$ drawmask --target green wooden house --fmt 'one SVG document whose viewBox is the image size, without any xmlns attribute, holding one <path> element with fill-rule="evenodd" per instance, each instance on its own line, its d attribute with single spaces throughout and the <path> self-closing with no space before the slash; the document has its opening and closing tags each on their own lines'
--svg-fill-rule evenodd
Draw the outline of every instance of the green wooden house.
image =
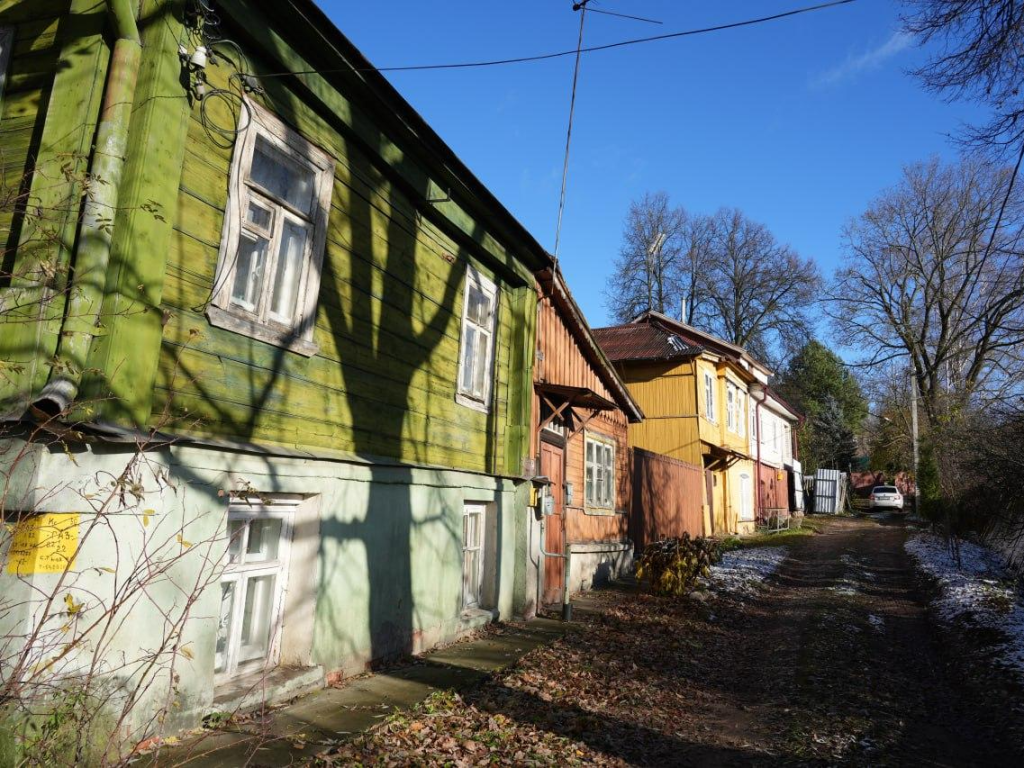
<svg viewBox="0 0 1024 768">
<path fill-rule="evenodd" d="M 138 661 L 125 661 L 141 646 L 160 659 L 157 683 L 137 693 L 149 728 L 157 706 L 165 729 L 192 724 L 205 712 L 236 705 L 255 685 L 270 695 L 364 669 L 369 662 L 443 642 L 516 609 L 529 489 L 531 404 L 537 304 L 533 273 L 551 264 L 547 253 L 310 0 L 0 0 L 2 214 L 0 218 L 0 407 L 4 428 L 0 462 L 5 528 L 0 629 L 11 648 L 40 615 L 42 595 L 71 601 L 58 668 L 70 679 L 97 653 L 86 618 L 121 612 L 103 652 L 120 655 L 111 672 L 127 692 L 143 677 Z M 122 607 L 116 600 L 139 568 L 151 574 L 160 563 L 159 577 Z"/>
</svg>

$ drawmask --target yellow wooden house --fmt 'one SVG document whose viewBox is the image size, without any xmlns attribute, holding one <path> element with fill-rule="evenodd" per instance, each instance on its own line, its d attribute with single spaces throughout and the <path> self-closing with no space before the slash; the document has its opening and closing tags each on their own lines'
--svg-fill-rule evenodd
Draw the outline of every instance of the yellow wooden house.
<svg viewBox="0 0 1024 768">
<path fill-rule="evenodd" d="M 755 381 L 754 368 L 762 368 L 743 349 L 656 312 L 646 312 L 627 324 L 595 330 L 595 335 L 646 416 L 644 422 L 629 425 L 630 446 L 666 455 L 703 469 L 702 497 L 704 518 L 703 533 L 709 536 L 752 533 L 755 526 L 755 468 L 751 454 L 749 385 Z"/>
</svg>

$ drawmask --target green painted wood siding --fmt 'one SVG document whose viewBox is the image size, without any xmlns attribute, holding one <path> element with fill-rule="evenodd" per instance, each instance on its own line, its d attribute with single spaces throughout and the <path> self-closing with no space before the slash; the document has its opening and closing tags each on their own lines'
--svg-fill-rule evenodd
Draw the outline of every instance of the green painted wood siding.
<svg viewBox="0 0 1024 768">
<path fill-rule="evenodd" d="M 116 216 L 103 311 L 82 384 L 78 418 L 325 453 L 356 454 L 512 476 L 520 474 L 528 448 L 536 306 L 532 272 L 545 257 L 521 245 L 517 231 L 485 201 L 364 84 L 319 77 L 267 78 L 259 102 L 337 159 L 315 330 L 319 352 L 312 359 L 210 325 L 204 313 L 213 287 L 227 197 L 237 99 L 215 96 L 189 105 L 179 83 L 177 0 L 146 0 L 142 5 L 143 61 L 132 119 L 122 208 Z M 20 24 L 0 125 L 0 146 L 14 169 L 24 168 L 35 150 L 50 161 L 89 153 L 110 51 L 102 33 L 106 17 L 104 5 L 93 0 L 41 0 L 29 3 L 0 1 L 0 24 Z M 0 376 L 0 403 L 23 403 L 46 382 L 61 320 L 61 288 L 69 277 L 75 219 L 68 217 L 57 257 L 21 247 L 13 260 L 34 275 L 42 258 L 56 265 L 54 287 L 27 281 L 19 296 L 42 291 L 58 296 L 44 321 L 26 314 L 0 329 L 0 359 L 15 365 Z M 495 334 L 493 404 L 488 414 L 455 403 L 465 275 L 470 264 L 495 281 L 500 296 Z M 283 35 L 259 10 L 277 13 L 276 5 L 219 0 L 227 33 L 242 43 L 257 72 L 308 68 Z M 228 88 L 232 68 L 224 61 L 207 69 L 210 89 Z M 49 193 L 56 200 L 78 200 L 71 185 Z M 139 210 L 155 201 L 161 217 Z M 316 55 L 341 59 L 322 45 Z M 459 195 L 444 199 L 451 184 Z M 241 13 L 246 24 L 231 26 Z M 286 32 L 295 40 L 303 29 Z"/>
<path fill-rule="evenodd" d="M 198 108 L 192 110 L 162 302 L 166 321 L 151 421 L 165 420 L 168 429 L 311 450 L 350 452 L 502 474 L 519 474 L 530 413 L 524 402 L 522 370 L 530 368 L 535 312 L 534 295 L 528 286 L 513 287 L 466 246 L 453 240 L 428 218 L 427 188 L 416 194 L 402 186 L 367 147 L 278 81 L 268 81 L 268 95 L 260 100 L 268 109 L 337 159 L 314 338 L 320 351 L 311 359 L 210 325 L 202 313 L 212 292 L 226 204 L 232 148 L 211 126 L 234 127 L 238 102 L 215 98 L 206 103 L 205 122 Z M 485 415 L 455 402 L 466 264 L 472 264 L 499 285 L 492 411 Z M 230 66 L 210 67 L 209 86 L 227 89 Z"/>
<path fill-rule="evenodd" d="M 23 411 L 29 397 L 46 382 L 61 326 L 65 295 L 81 203 L 81 185 L 87 174 L 108 56 L 103 34 L 106 17 L 105 6 L 93 0 L 40 0 L 36 2 L 0 2 L 0 25 L 14 27 L 14 49 L 4 96 L 0 140 L 4 166 L 4 184 L 33 202 L 27 217 L 19 204 L 7 197 L 0 234 L 4 250 L 0 290 L 0 410 L 6 414 Z"/>
<path fill-rule="evenodd" d="M 23 181 L 32 171 L 31 160 L 39 154 L 42 123 L 56 70 L 59 51 L 57 32 L 70 0 L 34 0 L 30 2 L 2 0 L 0 4 L 0 27 L 13 29 L 12 53 L 8 63 L 6 82 L 0 100 L 0 184 L 4 203 L 0 208 L 0 242 L 4 255 L 0 269 L 0 284 L 11 273 L 20 230 L 14 208 L 10 201 L 17 196 Z"/>
</svg>

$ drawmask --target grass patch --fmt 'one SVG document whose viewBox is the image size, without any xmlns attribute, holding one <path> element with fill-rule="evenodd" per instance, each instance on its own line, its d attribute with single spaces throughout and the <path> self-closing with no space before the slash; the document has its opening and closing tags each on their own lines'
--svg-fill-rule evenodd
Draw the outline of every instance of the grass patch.
<svg viewBox="0 0 1024 768">
<path fill-rule="evenodd" d="M 721 547 L 723 552 L 746 548 L 787 545 L 797 540 L 815 535 L 821 532 L 827 523 L 827 516 L 805 516 L 799 528 L 791 528 L 776 532 L 760 533 L 745 537 L 730 537 L 722 541 Z"/>
</svg>

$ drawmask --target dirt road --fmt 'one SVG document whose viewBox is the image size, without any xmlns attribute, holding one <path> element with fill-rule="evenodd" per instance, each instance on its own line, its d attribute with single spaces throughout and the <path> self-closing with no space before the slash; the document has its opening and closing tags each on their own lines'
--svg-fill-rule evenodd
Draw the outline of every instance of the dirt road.
<svg viewBox="0 0 1024 768">
<path fill-rule="evenodd" d="M 767 766 L 772 765 L 1024 766 L 1024 693 L 984 657 L 984 638 L 937 628 L 927 613 L 930 585 L 919 577 L 903 546 L 907 533 L 903 526 L 864 519 L 832 519 L 819 534 L 790 542 L 788 556 L 766 588 L 749 594 L 724 593 L 705 599 L 669 600 L 630 590 L 592 592 L 578 600 L 577 620 L 561 640 L 529 652 L 518 664 L 459 697 L 448 695 L 386 723 L 326 756 L 329 764 L 463 764 Z"/>
<path fill-rule="evenodd" d="M 938 630 L 926 613 L 928 585 L 921 581 L 902 545 L 907 534 L 902 524 L 837 518 L 819 535 L 796 543 L 775 577 L 775 584 L 761 597 L 722 609 L 720 618 L 738 647 L 727 662 L 708 673 L 707 683 L 722 692 L 723 720 L 734 716 L 757 737 L 746 739 L 773 754 L 775 760 L 905 765 L 964 766 L 1023 765 L 1020 736 L 1020 690 L 985 664 L 969 661 L 979 650 L 971 639 Z"/>
</svg>

